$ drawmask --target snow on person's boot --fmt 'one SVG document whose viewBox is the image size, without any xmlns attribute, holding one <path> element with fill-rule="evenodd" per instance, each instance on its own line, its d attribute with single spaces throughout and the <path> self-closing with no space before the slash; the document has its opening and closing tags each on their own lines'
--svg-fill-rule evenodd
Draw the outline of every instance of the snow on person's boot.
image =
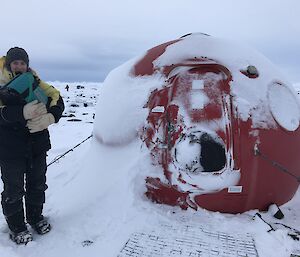
<svg viewBox="0 0 300 257">
<path fill-rule="evenodd" d="M 25 230 L 21 232 L 17 233 L 10 231 L 10 239 L 17 244 L 25 244 L 25 245 L 29 242 L 33 240 L 33 237 L 31 233 L 26 229 L 27 230 Z"/>
<path fill-rule="evenodd" d="M 33 240 L 32 234 L 29 232 L 24 221 L 24 214 L 23 210 L 22 210 L 10 216 L 6 217 L 6 219 L 8 226 L 10 230 L 9 235 L 11 240 L 17 244 L 26 244 L 31 241 Z"/>
<path fill-rule="evenodd" d="M 32 228 L 39 234 L 42 235 L 47 233 L 50 232 L 51 228 L 51 226 L 47 219 L 43 218 L 44 219 L 34 224 L 31 224 Z"/>
<path fill-rule="evenodd" d="M 42 215 L 43 205 L 36 205 L 26 204 L 26 215 L 27 221 L 36 232 L 41 235 L 48 233 L 51 229 L 51 226 L 47 219 Z"/>
</svg>

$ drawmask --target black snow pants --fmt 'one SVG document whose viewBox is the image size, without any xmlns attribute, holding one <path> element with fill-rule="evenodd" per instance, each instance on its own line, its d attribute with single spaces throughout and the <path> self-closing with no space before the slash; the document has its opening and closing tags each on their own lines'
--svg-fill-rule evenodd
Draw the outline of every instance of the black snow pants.
<svg viewBox="0 0 300 257">
<path fill-rule="evenodd" d="M 30 206 L 36 211 L 36 207 L 42 211 L 42 207 L 45 201 L 45 190 L 47 189 L 46 180 L 46 171 L 47 167 L 46 160 L 46 152 L 43 152 L 37 155 L 27 158 L 20 158 L 13 160 L 0 161 L 1 171 L 1 176 L 4 186 L 1 201 L 3 212 L 6 218 L 15 215 L 16 213 L 23 212 L 23 196 L 25 196 L 26 213 L 31 211 Z"/>
</svg>

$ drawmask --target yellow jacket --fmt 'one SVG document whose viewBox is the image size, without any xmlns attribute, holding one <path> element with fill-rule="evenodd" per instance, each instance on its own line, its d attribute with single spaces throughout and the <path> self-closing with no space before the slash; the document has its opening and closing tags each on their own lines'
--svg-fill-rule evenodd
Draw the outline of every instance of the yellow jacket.
<svg viewBox="0 0 300 257">
<path fill-rule="evenodd" d="M 58 101 L 60 96 L 60 92 L 52 86 L 39 79 L 38 78 L 40 88 L 44 90 L 45 95 L 51 98 L 50 107 L 51 107 L 57 104 Z M 3 86 L 8 83 L 8 82 L 14 78 L 14 74 L 6 69 L 4 66 L 5 60 L 5 56 L 4 56 L 0 58 L 0 86 Z M 37 77 L 38 77 L 35 71 L 31 69 L 31 72 Z M 0 106 L 3 105 L 0 99 Z"/>
</svg>

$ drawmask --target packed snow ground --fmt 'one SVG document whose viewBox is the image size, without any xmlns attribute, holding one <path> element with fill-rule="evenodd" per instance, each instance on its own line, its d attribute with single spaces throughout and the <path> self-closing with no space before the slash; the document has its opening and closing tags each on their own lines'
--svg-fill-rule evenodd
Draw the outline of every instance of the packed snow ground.
<svg viewBox="0 0 300 257">
<path fill-rule="evenodd" d="M 140 139 L 117 147 L 100 145 L 95 139 L 90 139 L 49 167 L 47 176 L 48 180 L 47 201 L 45 207 L 45 213 L 50 219 L 54 229 L 48 234 L 43 236 L 34 234 L 34 241 L 24 246 L 17 246 L 9 240 L 7 227 L 3 215 L 0 216 L 0 257 L 55 257 L 59 256 L 72 257 L 117 257 L 132 233 L 139 231 L 157 231 L 164 234 L 164 228 L 159 224 L 168 224 L 175 227 L 181 224 L 199 224 L 213 231 L 222 231 L 237 234 L 249 233 L 253 236 L 258 253 L 260 257 L 287 257 L 296 249 L 300 249 L 300 243 L 286 234 L 290 231 L 283 227 L 278 227 L 277 231 L 267 232 L 270 228 L 259 219 L 252 219 L 257 210 L 253 210 L 242 214 L 235 215 L 216 213 L 201 209 L 196 212 L 192 210 L 183 211 L 179 208 L 153 204 L 143 196 L 143 169 L 149 165 L 150 161 L 146 151 L 143 156 Z M 72 148 L 85 139 L 92 133 L 97 96 L 101 93 L 101 84 L 81 84 L 84 88 L 77 87 L 77 83 L 71 83 L 69 92 L 65 90 L 66 83 L 53 82 L 53 85 L 60 89 L 65 101 L 66 107 L 65 114 L 59 124 L 51 126 L 50 131 L 53 148 L 49 151 L 48 164 L 56 157 Z M 282 207 L 285 218 L 279 222 L 300 230 L 300 189 L 294 198 Z M 263 218 L 271 223 L 278 222 L 270 213 L 262 213 Z M 294 86 L 300 91 L 300 83 Z M 0 188 L 2 192 L 2 183 Z"/>
</svg>

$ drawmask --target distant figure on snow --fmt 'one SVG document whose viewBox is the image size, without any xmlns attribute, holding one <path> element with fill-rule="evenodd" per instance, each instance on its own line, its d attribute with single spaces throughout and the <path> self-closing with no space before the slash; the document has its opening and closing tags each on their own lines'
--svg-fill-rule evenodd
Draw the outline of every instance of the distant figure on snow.
<svg viewBox="0 0 300 257">
<path fill-rule="evenodd" d="M 69 85 L 67 84 L 65 88 L 67 91 L 68 93 L 69 89 Z"/>
<path fill-rule="evenodd" d="M 10 231 L 10 238 L 18 244 L 26 244 L 33 239 L 32 235 L 28 230 L 25 221 L 23 202 L 23 196 L 25 196 L 26 220 L 38 234 L 44 234 L 50 231 L 51 227 L 48 221 L 42 214 L 43 206 L 45 202 L 46 178 L 46 172 L 47 168 L 46 159 L 46 152 L 51 148 L 49 135 L 48 126 L 59 121 L 64 109 L 64 104 L 62 99 L 58 90 L 39 79 L 37 75 L 29 66 L 29 58 L 27 53 L 23 48 L 15 47 L 8 50 L 7 55 L 0 58 L 0 158 L 1 176 L 4 186 L 1 201 L 2 209 Z"/>
</svg>

